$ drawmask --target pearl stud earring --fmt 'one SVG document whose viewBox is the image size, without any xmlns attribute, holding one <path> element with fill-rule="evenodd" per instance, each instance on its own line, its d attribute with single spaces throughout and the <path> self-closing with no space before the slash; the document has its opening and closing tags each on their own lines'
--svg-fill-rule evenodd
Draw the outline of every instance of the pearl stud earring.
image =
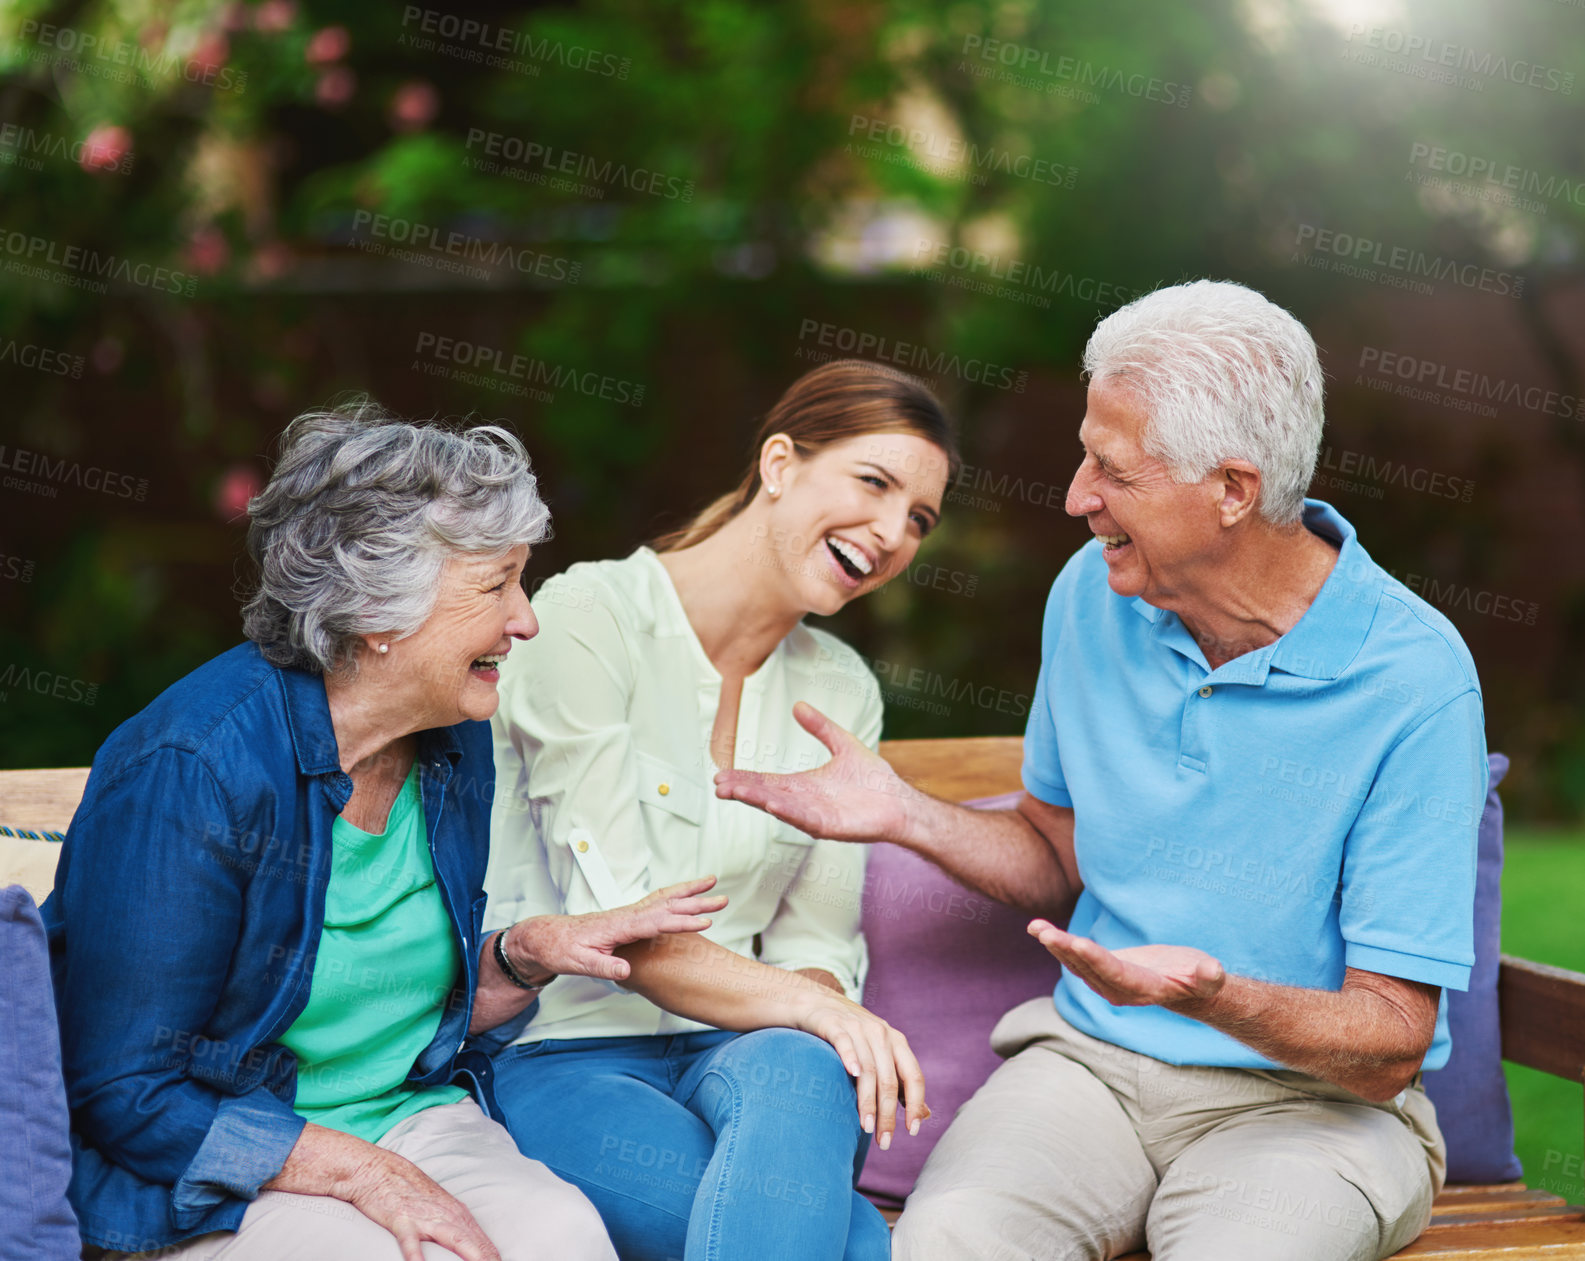
<svg viewBox="0 0 1585 1261">
<path fill-rule="evenodd" d="M 389 644 L 385 643 L 377 644 L 377 651 L 381 654 L 386 654 L 389 650 Z"/>
</svg>

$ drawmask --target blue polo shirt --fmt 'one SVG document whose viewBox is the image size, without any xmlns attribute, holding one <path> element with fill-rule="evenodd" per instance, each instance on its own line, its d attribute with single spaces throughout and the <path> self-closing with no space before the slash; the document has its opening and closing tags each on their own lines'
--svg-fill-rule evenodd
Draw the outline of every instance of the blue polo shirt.
<svg viewBox="0 0 1585 1261">
<path fill-rule="evenodd" d="M 1348 522 L 1323 501 L 1305 500 L 1304 523 L 1312 532 L 1341 546 L 1337 562 L 1311 607 L 1285 636 L 1212 670 L 1178 615 L 1111 592 L 1100 542 L 1087 543 L 1062 569 L 1047 600 L 1038 686 L 1026 733 L 1023 782 L 1032 796 L 1074 810 L 1076 862 L 1083 884 L 1070 929 L 1112 949 L 1149 944 L 1191 945 L 1214 955 L 1232 973 L 1283 985 L 1337 991 L 1348 966 L 1448 988 L 1466 989 L 1473 958 L 1473 905 L 1478 831 L 1487 779 L 1482 700 L 1472 658 L 1451 623 L 1371 560 Z M 1281 1068 L 1218 1029 L 1158 1007 L 1114 1007 L 1066 972 L 1054 992 L 1059 1013 L 1086 1034 L 1174 1064 Z M 1445 1065 L 1450 1048 L 1444 997 L 1425 1069 Z"/>
</svg>

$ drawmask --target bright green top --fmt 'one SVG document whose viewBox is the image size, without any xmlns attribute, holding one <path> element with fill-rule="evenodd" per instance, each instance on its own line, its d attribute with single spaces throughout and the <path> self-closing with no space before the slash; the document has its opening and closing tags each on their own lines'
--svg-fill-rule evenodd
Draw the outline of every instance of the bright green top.
<svg viewBox="0 0 1585 1261">
<path fill-rule="evenodd" d="M 433 1039 L 462 965 L 454 930 L 435 879 L 415 764 L 394 801 L 383 833 L 369 834 L 337 816 L 332 827 L 333 855 L 320 944 L 314 964 L 309 1003 L 279 1041 L 298 1056 L 295 1111 L 309 1121 L 374 1142 L 401 1121 L 425 1108 L 462 1101 L 468 1092 L 452 1085 L 417 1090 L 403 1084 L 416 1060 Z"/>
</svg>

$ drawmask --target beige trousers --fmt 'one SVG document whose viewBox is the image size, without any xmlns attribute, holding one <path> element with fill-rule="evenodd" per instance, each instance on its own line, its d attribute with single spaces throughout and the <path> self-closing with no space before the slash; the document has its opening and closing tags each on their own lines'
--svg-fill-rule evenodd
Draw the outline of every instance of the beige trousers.
<svg viewBox="0 0 1585 1261">
<path fill-rule="evenodd" d="M 394 1127 L 378 1144 L 410 1160 L 467 1207 L 506 1261 L 616 1261 L 616 1254 L 597 1211 L 578 1189 L 558 1178 L 541 1163 L 523 1156 L 504 1127 L 489 1119 L 472 1099 L 423 1110 Z M 138 1256 L 203 1261 L 402 1261 L 395 1237 L 346 1202 L 325 1197 L 264 1190 L 249 1206 L 237 1231 L 205 1234 L 177 1246 Z M 423 1245 L 425 1261 L 456 1261 L 456 1254 L 436 1244 Z"/>
<path fill-rule="evenodd" d="M 1300 1072 L 1174 1066 L 1087 1036 L 1067 1025 L 1048 996 L 1021 1005 L 1003 1017 L 992 1034 L 992 1047 L 1007 1060 L 961 1109 L 928 1159 L 895 1230 L 893 1256 L 903 1261 L 1104 1261 L 1149 1246 L 1155 1261 L 1378 1261 L 1408 1244 L 1425 1228 L 1445 1171 L 1445 1150 L 1430 1101 L 1418 1086 L 1379 1106 Z"/>
</svg>

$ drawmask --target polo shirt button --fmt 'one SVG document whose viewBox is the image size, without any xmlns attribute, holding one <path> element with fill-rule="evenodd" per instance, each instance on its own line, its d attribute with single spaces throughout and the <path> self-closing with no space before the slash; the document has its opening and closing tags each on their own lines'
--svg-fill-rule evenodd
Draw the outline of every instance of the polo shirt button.
<svg viewBox="0 0 1585 1261">
<path fill-rule="evenodd" d="M 658 786 L 657 790 L 660 796 L 664 796 L 668 795 L 670 791 L 670 787 L 668 783 L 662 782 Z"/>
<path fill-rule="evenodd" d="M 589 842 L 586 840 L 579 840 L 576 847 L 580 853 L 589 851 Z"/>
<path fill-rule="evenodd" d="M 1211 696 L 1213 692 L 1213 688 L 1208 685 L 1206 686 L 1202 686 L 1198 691 L 1198 693 L 1202 698 Z"/>
</svg>

